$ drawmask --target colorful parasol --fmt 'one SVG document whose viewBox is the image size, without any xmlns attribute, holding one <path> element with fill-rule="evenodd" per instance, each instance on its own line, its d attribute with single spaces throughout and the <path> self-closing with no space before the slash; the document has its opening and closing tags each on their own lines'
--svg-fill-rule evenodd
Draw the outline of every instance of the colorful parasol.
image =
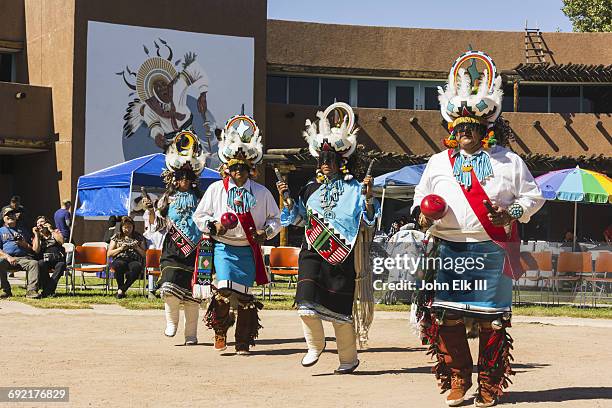
<svg viewBox="0 0 612 408">
<path fill-rule="evenodd" d="M 577 166 L 576 168 L 558 170 L 547 173 L 535 179 L 541 190 L 544 198 L 548 200 L 573 201 L 575 203 L 574 214 L 574 248 L 576 248 L 576 231 L 577 205 L 579 202 L 584 203 L 603 204 L 612 203 L 612 179 L 603 174 L 589 170 L 582 169 Z"/>
</svg>

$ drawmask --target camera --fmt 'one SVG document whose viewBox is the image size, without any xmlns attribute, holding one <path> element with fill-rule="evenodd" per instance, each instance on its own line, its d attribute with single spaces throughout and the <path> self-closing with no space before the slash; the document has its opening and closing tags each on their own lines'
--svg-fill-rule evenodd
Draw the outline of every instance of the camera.
<svg viewBox="0 0 612 408">
<path fill-rule="evenodd" d="M 19 241 L 24 240 L 24 236 L 22 234 L 18 233 L 17 233 L 15 234 L 14 235 L 14 239 L 15 241 Z"/>
</svg>

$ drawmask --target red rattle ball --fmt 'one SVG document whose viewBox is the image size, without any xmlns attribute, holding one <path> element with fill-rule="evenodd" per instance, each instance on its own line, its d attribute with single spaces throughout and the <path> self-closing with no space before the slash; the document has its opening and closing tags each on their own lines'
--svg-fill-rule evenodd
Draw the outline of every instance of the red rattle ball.
<svg viewBox="0 0 612 408">
<path fill-rule="evenodd" d="M 436 220 L 440 219 L 444 217 L 448 209 L 447 202 L 440 196 L 435 194 L 431 194 L 424 197 L 421 203 L 420 209 L 423 214 L 427 217 L 431 219 Z"/>
<path fill-rule="evenodd" d="M 238 219 L 236 215 L 235 214 L 230 212 L 225 212 L 221 217 L 220 221 L 223 226 L 228 230 L 232 229 L 236 227 L 238 223 Z"/>
</svg>

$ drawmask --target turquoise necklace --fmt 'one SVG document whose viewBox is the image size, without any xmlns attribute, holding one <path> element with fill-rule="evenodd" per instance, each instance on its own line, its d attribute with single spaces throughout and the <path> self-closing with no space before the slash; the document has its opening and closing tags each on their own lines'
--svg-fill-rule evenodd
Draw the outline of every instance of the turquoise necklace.
<svg viewBox="0 0 612 408">
<path fill-rule="evenodd" d="M 343 186 L 344 182 L 341 177 L 337 176 L 332 179 L 330 179 L 325 176 L 322 184 L 320 193 L 321 205 L 323 212 L 323 219 L 335 219 L 335 214 L 333 210 L 343 192 Z"/>
<path fill-rule="evenodd" d="M 468 190 L 471 188 L 472 180 L 471 173 L 473 169 L 477 178 L 480 182 L 493 175 L 492 167 L 489 156 L 483 150 L 473 155 L 465 155 L 459 152 L 455 161 L 453 169 L 453 173 L 457 181 Z"/>
</svg>

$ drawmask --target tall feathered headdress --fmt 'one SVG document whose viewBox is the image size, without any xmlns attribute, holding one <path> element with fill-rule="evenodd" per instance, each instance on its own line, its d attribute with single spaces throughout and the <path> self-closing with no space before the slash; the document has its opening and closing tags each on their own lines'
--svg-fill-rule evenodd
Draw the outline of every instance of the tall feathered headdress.
<svg viewBox="0 0 612 408">
<path fill-rule="evenodd" d="M 229 166 L 240 163 L 247 164 L 252 167 L 260 162 L 263 157 L 263 149 L 260 132 L 255 121 L 247 115 L 242 114 L 231 117 L 227 122 L 221 134 L 218 150 L 219 160 L 229 167 Z"/>
<path fill-rule="evenodd" d="M 193 133 L 189 131 L 180 131 L 175 137 L 173 141 L 168 147 L 165 159 L 166 167 L 169 172 L 175 172 L 183 170 L 193 171 L 196 176 L 200 174 L 205 167 L 206 158 L 210 155 L 203 151 L 199 138 Z"/>
<path fill-rule="evenodd" d="M 438 87 L 441 114 L 448 123 L 448 128 L 451 135 L 445 142 L 446 147 L 457 147 L 454 132 L 455 126 L 461 123 L 476 123 L 484 125 L 490 130 L 501 113 L 503 93 L 501 88 L 502 78 L 497 73 L 496 67 L 492 59 L 485 53 L 481 51 L 468 51 L 459 57 L 454 63 L 450 71 L 447 84 L 444 88 Z M 495 144 L 494 134 L 489 130 L 485 139 L 484 144 L 488 146 Z M 483 72 L 478 71 L 477 62 L 484 64 Z M 463 67 L 469 63 L 468 68 Z"/>
<path fill-rule="evenodd" d="M 314 158 L 319 157 L 319 152 L 327 150 L 334 151 L 344 158 L 348 158 L 355 150 L 357 145 L 356 136 L 359 129 L 355 127 L 355 115 L 352 109 L 348 104 L 341 102 L 336 102 L 328 107 L 324 112 L 317 112 L 318 124 L 307 119 L 305 124 L 306 128 L 302 134 L 307 141 L 310 153 Z M 332 123 L 329 119 L 330 114 L 333 114 Z"/>
</svg>

